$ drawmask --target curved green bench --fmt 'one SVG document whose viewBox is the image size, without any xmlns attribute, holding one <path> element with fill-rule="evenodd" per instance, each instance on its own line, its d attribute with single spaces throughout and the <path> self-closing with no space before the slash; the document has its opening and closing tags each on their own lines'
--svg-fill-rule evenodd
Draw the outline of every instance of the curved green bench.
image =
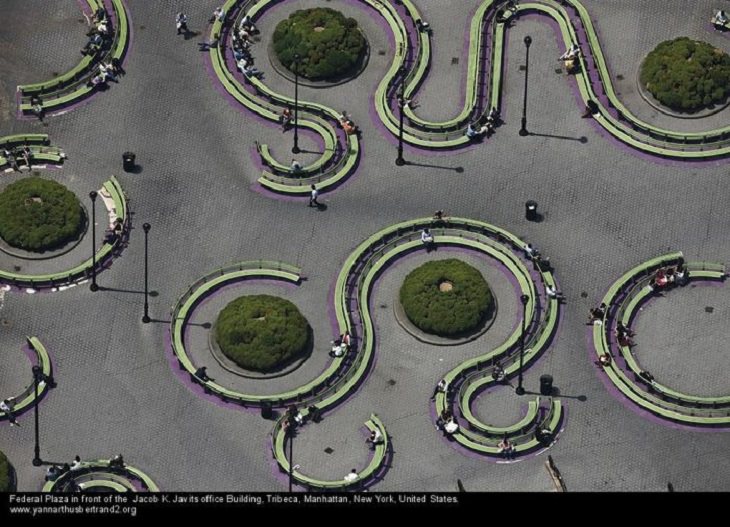
<svg viewBox="0 0 730 527">
<path fill-rule="evenodd" d="M 67 72 L 51 80 L 40 83 L 17 86 L 20 97 L 20 103 L 19 108 L 22 114 L 34 114 L 33 106 L 30 101 L 34 97 L 38 97 L 42 108 L 44 112 L 52 112 L 59 111 L 65 107 L 78 102 L 92 94 L 96 88 L 87 86 L 87 82 L 94 74 L 94 69 L 99 62 L 109 62 L 113 59 L 122 60 L 129 45 L 129 25 L 128 16 L 122 0 L 110 0 L 106 3 L 102 0 L 86 0 L 92 12 L 101 6 L 106 7 L 110 20 L 113 16 L 113 24 L 112 29 L 114 34 L 111 46 L 105 51 L 100 50 L 93 56 L 86 55 L 76 66 Z"/>
<path fill-rule="evenodd" d="M 365 468 L 358 473 L 358 479 L 351 482 L 342 480 L 319 480 L 313 477 L 306 475 L 296 468 L 292 472 L 292 477 L 297 484 L 304 487 L 308 490 L 328 491 L 339 491 L 359 489 L 368 484 L 379 472 L 380 468 L 384 465 L 389 448 L 390 439 L 382 422 L 377 415 L 372 414 L 365 425 L 369 432 L 379 430 L 383 440 L 375 446 L 373 454 Z M 290 465 L 286 452 L 287 434 L 283 427 L 284 417 L 276 423 L 271 435 L 273 455 L 283 473 L 289 473 Z M 306 418 L 305 409 L 300 410 Z"/>
<path fill-rule="evenodd" d="M 133 492 L 137 489 L 130 480 L 137 480 L 144 488 L 143 492 L 159 492 L 159 488 L 150 477 L 140 470 L 132 466 L 126 465 L 122 468 L 109 469 L 110 460 L 96 460 L 94 461 L 83 461 L 79 469 L 66 472 L 53 481 L 47 481 L 42 488 L 42 492 L 59 492 L 70 481 L 83 484 L 84 489 L 92 487 L 104 487 L 120 492 Z"/>
<path fill-rule="evenodd" d="M 5 149 L 13 149 L 23 146 L 27 146 L 31 152 L 31 164 L 42 169 L 47 164 L 51 164 L 58 165 L 62 164 L 66 156 L 60 148 L 51 146 L 48 134 L 18 134 L 8 136 L 0 137 L 0 170 L 5 169 L 9 166 L 9 161 L 4 156 L 2 152 Z"/>
<path fill-rule="evenodd" d="M 90 258 L 72 269 L 57 273 L 34 275 L 21 274 L 0 270 L 0 281 L 17 287 L 39 288 L 50 287 L 56 287 L 73 283 L 86 279 L 90 276 L 92 267 L 92 259 Z M 106 193 L 113 199 L 113 213 L 126 225 L 128 218 L 128 210 L 126 197 L 116 177 L 112 176 L 108 181 L 103 184 L 101 192 Z M 103 264 L 120 244 L 121 240 L 118 236 L 113 243 L 103 243 L 96 255 L 95 259 L 97 266 L 103 268 Z"/>
<path fill-rule="evenodd" d="M 638 375 L 642 370 L 629 347 L 616 344 L 615 348 L 627 364 L 628 372 L 619 367 L 614 359 L 609 366 L 603 368 L 611 381 L 628 400 L 653 414 L 672 421 L 695 426 L 727 426 L 730 422 L 730 396 L 716 397 L 703 397 L 681 393 L 657 382 L 648 383 Z M 593 338 L 594 348 L 598 356 L 607 353 L 614 355 L 612 345 L 615 322 L 619 320 L 629 327 L 640 305 L 653 293 L 649 283 L 653 272 L 659 268 L 674 264 L 683 256 L 680 251 L 658 257 L 643 263 L 624 274 L 609 290 L 602 300 L 609 307 L 602 325 L 593 325 Z M 700 262 L 686 262 L 690 280 L 724 280 L 727 276 L 725 265 Z"/>
<path fill-rule="evenodd" d="M 359 159 L 360 147 L 357 135 L 347 135 L 344 146 L 339 146 L 338 134 L 335 128 L 339 113 L 323 105 L 299 100 L 298 126 L 322 136 L 325 147 L 324 152 L 313 164 L 303 167 L 303 172 L 294 174 L 290 167 L 274 160 L 267 145 L 256 145 L 263 162 L 272 170 L 264 170 L 258 180 L 259 184 L 273 192 L 290 195 L 305 196 L 309 194 L 311 184 L 316 183 L 320 192 L 325 192 L 340 183 L 354 172 Z M 256 93 L 247 90 L 227 68 L 223 45 L 210 48 L 209 54 L 214 71 L 225 90 L 247 109 L 267 120 L 278 123 L 281 109 L 294 104 L 293 99 L 273 91 L 257 78 L 248 78 L 247 82 Z M 226 20 L 233 20 L 229 23 L 217 20 L 211 25 L 210 36 L 211 41 L 217 36 L 225 42 L 230 25 L 236 25 L 246 13 L 254 19 L 259 13 L 274 4 L 275 0 L 266 0 L 256 3 L 237 0 L 228 0 L 223 7 L 227 14 Z M 237 12 L 236 16 L 231 17 L 231 12 Z"/>
<path fill-rule="evenodd" d="M 726 156 L 730 153 L 730 126 L 696 133 L 672 131 L 651 125 L 632 114 L 617 98 L 600 44 L 588 12 L 578 0 L 542 0 L 518 5 L 509 17 L 516 20 L 523 14 L 532 12 L 551 17 L 557 24 L 565 47 L 574 42 L 581 42 L 583 54 L 579 58 L 580 68 L 575 77 L 583 104 L 593 100 L 599 107 L 594 119 L 610 134 L 627 145 L 650 154 L 679 160 L 708 159 Z M 477 87 L 481 81 L 479 70 L 485 44 L 484 40 L 485 30 L 492 35 L 490 62 L 491 74 L 487 80 L 487 97 L 483 104 L 483 113 L 494 107 L 499 108 L 502 89 L 502 77 L 505 25 L 493 16 L 497 3 L 493 0 L 484 0 L 479 6 L 471 22 L 465 99 L 461 113 L 453 119 L 437 122 L 420 119 L 411 109 L 404 109 L 408 120 L 404 127 L 404 141 L 415 146 L 429 149 L 454 148 L 471 143 L 463 134 L 477 104 Z M 398 135 L 400 120 L 389 104 L 399 91 L 395 84 L 411 43 L 405 24 L 392 4 L 381 0 L 360 0 L 381 15 L 390 28 L 396 42 L 395 56 L 390 68 L 376 90 L 375 107 L 381 121 L 392 134 Z M 430 61 L 430 43 L 427 33 L 415 31 L 418 51 L 411 50 L 415 58 L 410 70 L 405 76 L 405 97 L 411 98 L 422 83 Z M 586 52 L 592 57 L 600 80 L 596 85 L 591 78 Z M 410 0 L 403 0 L 407 15 L 415 20 L 420 16 Z M 586 41 L 579 39 L 575 23 L 585 31 Z M 609 108 L 602 104 L 600 95 L 605 95 Z M 569 8 L 576 14 L 573 18 L 568 12 Z"/>
<path fill-rule="evenodd" d="M 40 366 L 43 378 L 38 384 L 38 400 L 42 399 L 50 387 L 46 379 L 52 382 L 53 376 L 52 364 L 48 353 L 44 346 L 37 337 L 27 337 L 27 344 L 31 350 L 35 353 L 36 359 L 35 364 Z M 32 379 L 30 383 L 21 393 L 13 398 L 15 402 L 13 409 L 14 414 L 20 413 L 36 404 L 35 389 L 35 385 Z M 0 411 L 0 420 L 4 420 L 8 416 L 4 412 Z"/>
</svg>

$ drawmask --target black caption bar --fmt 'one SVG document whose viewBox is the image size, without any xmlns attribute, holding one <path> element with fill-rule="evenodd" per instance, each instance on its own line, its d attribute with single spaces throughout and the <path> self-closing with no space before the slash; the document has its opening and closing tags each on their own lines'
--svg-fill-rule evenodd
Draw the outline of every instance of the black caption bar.
<svg viewBox="0 0 730 527">
<path fill-rule="evenodd" d="M 320 507 L 426 507 L 447 508 L 460 506 L 466 495 L 451 493 L 285 493 L 250 493 L 242 492 L 220 493 L 199 493 L 164 492 L 160 493 L 46 493 L 8 493 L 2 498 L 4 513 L 10 518 L 57 516 L 118 516 L 135 517 L 162 512 L 169 513 L 178 511 L 187 514 L 192 510 L 231 509 L 301 508 Z"/>
</svg>

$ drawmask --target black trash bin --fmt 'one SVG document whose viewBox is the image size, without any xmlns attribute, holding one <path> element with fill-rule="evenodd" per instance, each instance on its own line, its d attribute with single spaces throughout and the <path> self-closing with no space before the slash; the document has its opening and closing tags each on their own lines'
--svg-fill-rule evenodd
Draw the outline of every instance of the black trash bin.
<svg viewBox="0 0 730 527">
<path fill-rule="evenodd" d="M 261 406 L 261 417 L 268 420 L 272 419 L 273 415 L 273 412 L 271 404 L 267 402 L 263 402 Z"/>
<path fill-rule="evenodd" d="M 123 155 L 123 165 L 124 171 L 129 172 L 133 172 L 135 168 L 135 164 L 136 156 L 133 152 L 125 152 Z"/>
<path fill-rule="evenodd" d="M 533 201 L 534 200 L 530 200 L 525 203 L 525 216 L 528 221 L 537 221 L 537 202 Z"/>
<path fill-rule="evenodd" d="M 540 377 L 540 392 L 542 396 L 548 396 L 552 395 L 553 389 L 553 376 L 546 374 Z"/>
</svg>

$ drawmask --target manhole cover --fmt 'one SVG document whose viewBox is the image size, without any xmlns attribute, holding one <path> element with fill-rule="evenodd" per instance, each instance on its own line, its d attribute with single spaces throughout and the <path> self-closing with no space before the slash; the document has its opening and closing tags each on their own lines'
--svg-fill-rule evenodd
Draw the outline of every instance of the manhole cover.
<svg viewBox="0 0 730 527">
<path fill-rule="evenodd" d="M 459 58 L 457 57 L 452 57 L 451 62 L 452 65 L 458 65 L 459 63 Z"/>
<path fill-rule="evenodd" d="M 394 386 L 396 383 L 396 381 L 392 379 L 391 378 L 388 382 L 388 383 L 390 386 Z"/>
<path fill-rule="evenodd" d="M 4 327 L 6 327 L 10 326 L 10 321 L 6 319 L 2 319 L 1 321 L 0 319 L 0 325 Z"/>
<path fill-rule="evenodd" d="M 324 452 L 328 454 L 331 454 L 335 451 L 330 447 L 328 447 L 324 449 Z"/>
<path fill-rule="evenodd" d="M 388 307 L 387 304 L 380 304 L 379 307 L 383 309 L 387 308 Z"/>
<path fill-rule="evenodd" d="M 519 67 L 519 71 L 524 71 L 526 70 L 526 66 L 524 65 L 520 65 Z"/>
<path fill-rule="evenodd" d="M 386 55 L 386 51 L 384 50 L 379 50 L 378 53 L 378 55 L 382 56 Z"/>
<path fill-rule="evenodd" d="M 581 298 L 587 298 L 588 294 L 585 291 L 580 293 Z"/>
<path fill-rule="evenodd" d="M 714 307 L 708 306 L 706 307 L 705 308 L 705 312 L 709 313 L 713 313 L 714 311 Z"/>
<path fill-rule="evenodd" d="M 624 76 L 620 74 L 616 76 L 616 79 L 619 80 L 624 80 Z"/>
<path fill-rule="evenodd" d="M 554 70 L 556 74 L 562 74 L 563 72 L 564 71 L 560 68 L 557 68 Z"/>
<path fill-rule="evenodd" d="M 14 265 L 13 267 L 14 271 L 14 272 L 18 272 L 21 271 L 21 266 Z"/>
</svg>

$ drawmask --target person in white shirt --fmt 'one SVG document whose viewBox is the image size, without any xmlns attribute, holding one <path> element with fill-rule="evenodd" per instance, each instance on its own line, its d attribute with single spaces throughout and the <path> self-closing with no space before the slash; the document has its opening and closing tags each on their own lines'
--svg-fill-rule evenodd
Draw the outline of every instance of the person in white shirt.
<svg viewBox="0 0 730 527">
<path fill-rule="evenodd" d="M 428 228 L 427 228 L 422 231 L 421 236 L 421 240 L 423 244 L 428 245 L 433 244 L 434 240 L 433 236 Z"/>
<path fill-rule="evenodd" d="M 434 401 L 438 393 L 446 393 L 448 387 L 448 383 L 445 379 L 441 379 L 435 388 L 433 394 L 431 398 L 432 401 Z"/>
<path fill-rule="evenodd" d="M 715 15 L 713 22 L 716 26 L 724 26 L 728 21 L 727 15 L 726 17 L 724 10 L 719 10 Z"/>
<path fill-rule="evenodd" d="M 348 482 L 353 482 L 358 480 L 359 476 L 356 469 L 354 467 L 351 472 L 347 474 L 344 478 L 344 481 Z"/>
<path fill-rule="evenodd" d="M 383 443 L 383 437 L 381 433 L 377 428 L 371 432 L 371 436 L 365 441 L 370 443 L 371 449 L 375 450 L 377 444 Z"/>
<path fill-rule="evenodd" d="M 563 60 L 565 61 L 574 59 L 578 57 L 580 53 L 580 49 L 577 45 L 573 43 L 567 51 L 562 55 L 561 55 L 559 60 Z"/>
<path fill-rule="evenodd" d="M 317 200 L 319 193 L 319 192 L 314 184 L 311 185 L 311 190 L 309 202 L 309 207 L 315 206 L 319 207 L 320 204 Z"/>
<path fill-rule="evenodd" d="M 291 169 L 293 173 L 298 173 L 302 171 L 302 167 L 300 163 L 296 160 L 292 159 Z"/>
<path fill-rule="evenodd" d="M 69 469 L 73 471 L 81 468 L 81 461 L 80 456 L 77 455 L 71 465 Z"/>
</svg>

